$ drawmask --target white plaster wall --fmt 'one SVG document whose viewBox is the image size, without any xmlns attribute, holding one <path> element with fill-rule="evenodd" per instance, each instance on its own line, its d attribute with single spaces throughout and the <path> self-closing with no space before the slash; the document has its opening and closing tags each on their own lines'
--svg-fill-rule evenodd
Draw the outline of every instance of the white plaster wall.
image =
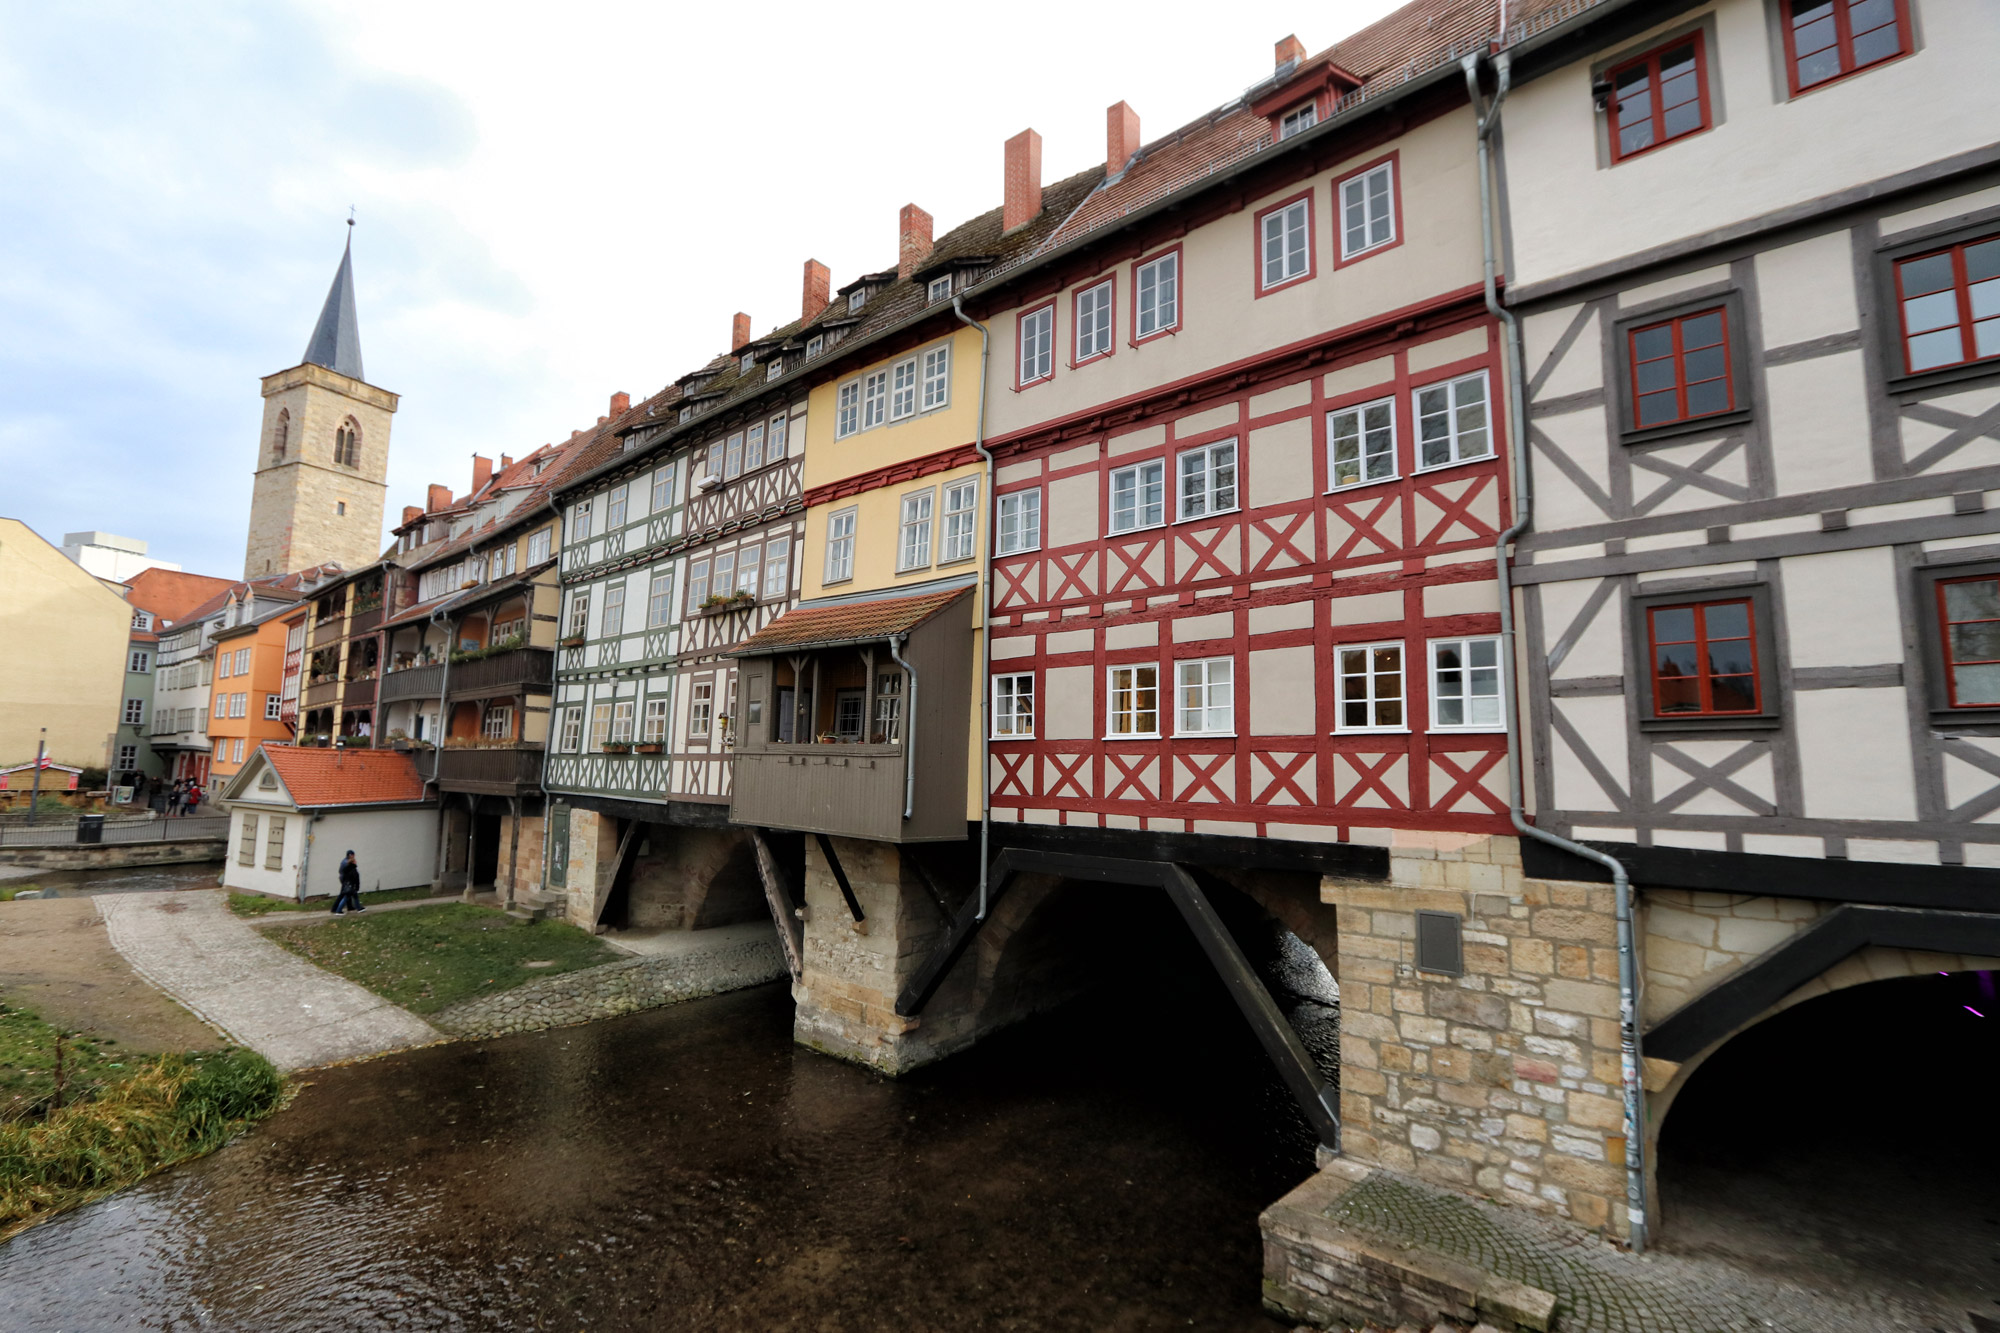
<svg viewBox="0 0 2000 1333">
<path fill-rule="evenodd" d="M 363 893 L 431 884 L 435 868 L 438 810 L 431 805 L 419 808 L 329 813 L 312 827 L 313 843 L 307 871 L 307 897 L 330 895 L 337 891 L 337 868 L 347 849 L 356 851 Z"/>
<path fill-rule="evenodd" d="M 1806 816 L 1815 818 L 1914 820 L 1914 785 L 1905 688 L 1804 691 L 1796 693 L 1786 702 L 1794 709 Z"/>
<path fill-rule="evenodd" d="M 289 899 L 296 897 L 298 856 L 303 845 L 305 818 L 290 808 L 251 807 L 238 804 L 232 807 L 228 843 L 225 856 L 223 882 L 226 888 L 241 892 L 256 892 Z M 282 865 L 276 870 L 266 869 L 269 828 L 269 820 L 274 817 L 286 820 Z M 246 817 L 258 820 L 253 864 L 247 867 L 239 864 L 239 851 Z"/>
<path fill-rule="evenodd" d="M 1590 92 L 1590 66 L 1596 59 L 1645 48 L 1644 37 L 1591 52 L 1554 73 L 1516 87 L 1507 103 L 1503 151 L 1510 195 L 1512 249 L 1509 277 L 1517 286 L 1545 281 L 1984 146 L 1995 138 L 1989 90 L 1992 69 L 2000 62 L 2000 28 L 1989 0 L 1920 0 L 1914 6 L 1923 43 L 1913 55 L 1790 99 L 1784 89 L 1781 59 L 1773 60 L 1764 0 L 1728 0 L 1659 25 L 1662 34 L 1705 12 L 1715 13 L 1720 49 L 1710 51 L 1710 77 L 1721 92 L 1722 122 L 1709 130 L 1614 166 L 1599 166 L 1598 119 Z M 1917 134 L 1910 115 L 1884 113 L 1895 108 L 1924 108 Z M 1578 218 L 1615 218 L 1617 226 L 1579 226 Z"/>
<path fill-rule="evenodd" d="M 1793 667 L 1876 665 L 1904 660 L 1893 554 L 1888 547 L 1875 547 L 1786 558 L 1780 565 Z"/>
<path fill-rule="evenodd" d="M 1875 479 L 1869 443 L 1866 391 L 1870 369 L 1859 349 L 1766 368 L 1770 416 L 1769 435 L 1778 490 L 1783 495 L 1865 484 Z"/>
</svg>

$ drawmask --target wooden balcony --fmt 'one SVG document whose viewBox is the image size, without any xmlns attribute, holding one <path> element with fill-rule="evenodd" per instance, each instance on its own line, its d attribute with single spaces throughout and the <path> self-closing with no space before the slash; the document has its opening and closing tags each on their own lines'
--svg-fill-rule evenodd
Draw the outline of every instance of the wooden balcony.
<svg viewBox="0 0 2000 1333">
<path fill-rule="evenodd" d="M 898 745 L 838 743 L 775 747 L 767 750 L 737 751 L 731 817 L 733 822 L 893 842 L 909 840 L 903 816 L 905 756 Z M 947 829 L 953 836 L 964 837 L 962 772 L 956 785 L 960 801 L 957 821 Z"/>
<path fill-rule="evenodd" d="M 343 682 L 336 678 L 306 685 L 302 694 L 303 708 L 314 709 L 332 705 L 340 699 Z"/>
<path fill-rule="evenodd" d="M 341 693 L 342 706 L 344 710 L 373 709 L 376 705 L 379 680 L 373 674 L 367 678 L 345 681 Z"/>
<path fill-rule="evenodd" d="M 539 787 L 544 753 L 539 745 L 518 744 L 510 747 L 450 747 L 418 752 L 417 767 L 427 781 L 435 781 L 443 791 L 507 795 L 519 795 Z"/>
<path fill-rule="evenodd" d="M 344 614 L 338 614 L 313 624 L 309 639 L 309 646 L 315 649 L 338 643 L 346 637 L 347 620 Z"/>
<path fill-rule="evenodd" d="M 382 679 L 379 699 L 383 705 L 410 699 L 422 699 L 437 700 L 442 686 L 443 665 L 436 665 L 408 668 L 388 673 Z"/>
<path fill-rule="evenodd" d="M 445 685 L 452 699 L 487 698 L 519 694 L 525 691 L 548 693 L 552 687 L 553 651 L 539 648 L 521 648 L 479 659 L 452 663 Z"/>
</svg>

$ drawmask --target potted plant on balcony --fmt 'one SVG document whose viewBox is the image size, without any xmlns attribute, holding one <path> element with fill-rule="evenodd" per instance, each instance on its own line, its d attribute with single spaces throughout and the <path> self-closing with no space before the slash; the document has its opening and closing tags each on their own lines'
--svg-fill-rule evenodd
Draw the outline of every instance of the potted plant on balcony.
<svg viewBox="0 0 2000 1333">
<path fill-rule="evenodd" d="M 636 744 L 632 747 L 634 752 L 644 754 L 661 754 L 665 748 L 661 742 L 642 742 Z"/>
<path fill-rule="evenodd" d="M 586 637 L 580 633 L 563 637 L 558 641 L 560 646 L 565 648 L 578 647 L 582 646 Z"/>
<path fill-rule="evenodd" d="M 408 752 L 411 748 L 411 742 L 406 732 L 401 729 L 392 729 L 387 737 L 393 749 L 400 752 Z"/>
<path fill-rule="evenodd" d="M 607 741 L 602 744 L 602 752 L 609 754 L 623 754 L 630 753 L 634 747 L 630 741 Z"/>
<path fill-rule="evenodd" d="M 836 733 L 830 732 L 821 732 L 817 738 L 819 744 L 832 744 L 837 743 L 838 737 Z"/>
</svg>

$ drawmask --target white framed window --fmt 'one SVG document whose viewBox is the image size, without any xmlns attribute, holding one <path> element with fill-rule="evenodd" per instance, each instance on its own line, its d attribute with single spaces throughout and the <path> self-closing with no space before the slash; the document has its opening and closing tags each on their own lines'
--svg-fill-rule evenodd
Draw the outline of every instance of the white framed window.
<svg viewBox="0 0 2000 1333">
<path fill-rule="evenodd" d="M 564 753 L 576 753 L 580 749 L 582 732 L 582 707 L 574 705 L 564 707 L 562 711 L 559 733 L 559 750 Z"/>
<path fill-rule="evenodd" d="M 704 480 L 723 481 L 725 474 L 725 441 L 718 436 L 708 447 L 704 462 Z"/>
<path fill-rule="evenodd" d="M 1392 479 L 1397 476 L 1394 431 L 1394 400 L 1385 398 L 1331 411 L 1326 418 L 1329 455 L 1329 478 L 1333 489 Z"/>
<path fill-rule="evenodd" d="M 1488 420 L 1486 376 L 1483 371 L 1415 390 L 1419 471 L 1492 456 L 1492 443 Z"/>
<path fill-rule="evenodd" d="M 736 551 L 719 552 L 713 559 L 710 595 L 718 597 L 727 597 L 734 588 L 734 575 L 736 559 Z"/>
<path fill-rule="evenodd" d="M 617 700 L 613 706 L 613 717 L 611 729 L 611 741 L 629 743 L 633 740 L 636 703 L 632 700 Z"/>
<path fill-rule="evenodd" d="M 565 637 L 578 638 L 584 637 L 588 632 L 590 601 L 590 594 L 588 588 L 572 592 Z"/>
<path fill-rule="evenodd" d="M 678 424 L 684 424 L 691 420 L 695 410 L 694 405 L 690 403 L 680 407 L 678 414 Z"/>
<path fill-rule="evenodd" d="M 739 363 L 739 375 L 749 375 L 755 368 L 755 353 L 747 352 L 741 355 Z"/>
<path fill-rule="evenodd" d="M 663 744 L 667 737 L 669 702 L 666 698 L 650 698 L 645 703 L 641 734 L 642 744 Z"/>
<path fill-rule="evenodd" d="M 998 528 L 997 553 L 1004 555 L 1039 549 L 1042 493 L 1039 488 L 1005 493 L 998 500 Z"/>
<path fill-rule="evenodd" d="M 896 744 L 901 742 L 902 709 L 905 677 L 903 671 L 897 669 L 879 672 L 876 679 L 873 728 L 871 738 L 878 736 L 882 743 Z"/>
<path fill-rule="evenodd" d="M 233 719 L 247 717 L 247 692 L 240 692 L 230 695 L 230 704 L 229 717 Z"/>
<path fill-rule="evenodd" d="M 624 633 L 624 616 L 626 596 L 626 584 L 621 577 L 605 585 L 599 633 L 601 637 L 611 637 Z"/>
<path fill-rule="evenodd" d="M 590 539 L 592 527 L 592 499 L 586 499 L 579 502 L 573 507 L 571 529 L 569 540 L 574 543 Z"/>
<path fill-rule="evenodd" d="M 979 489 L 978 479 L 974 478 L 947 484 L 944 488 L 942 548 L 940 564 L 970 559 L 975 555 L 976 517 Z"/>
<path fill-rule="evenodd" d="M 1109 697 L 1108 739 L 1158 738 L 1159 732 L 1158 667 L 1149 665 L 1115 666 L 1108 669 Z"/>
<path fill-rule="evenodd" d="M 922 355 L 922 410 L 929 411 L 949 405 L 950 348 L 948 344 L 930 349 Z"/>
<path fill-rule="evenodd" d="M 1317 108 L 1315 103 L 1308 102 L 1284 114 L 1280 119 L 1279 141 L 1287 139 L 1312 127 L 1317 123 Z"/>
<path fill-rule="evenodd" d="M 1495 732 L 1504 730 L 1503 697 L 1504 672 L 1497 635 L 1434 640 L 1429 643 L 1431 729 L 1437 731 Z"/>
<path fill-rule="evenodd" d="M 610 737 L 612 707 L 611 703 L 605 702 L 592 705 L 589 745 L 592 752 L 600 751 L 602 746 Z"/>
<path fill-rule="evenodd" d="M 690 611 L 698 610 L 709 593 L 710 562 L 707 556 L 691 561 L 689 565 L 689 579 L 687 587 L 687 604 Z"/>
<path fill-rule="evenodd" d="M 1237 508 L 1236 461 L 1236 441 L 1228 439 L 1179 454 L 1178 517 L 1185 520 L 1231 511 Z"/>
<path fill-rule="evenodd" d="M 927 294 L 928 302 L 933 304 L 951 299 L 952 293 L 952 281 L 949 275 L 932 278 L 928 283 Z"/>
<path fill-rule="evenodd" d="M 789 593 L 791 568 L 790 551 L 791 540 L 788 535 L 770 538 L 765 547 L 763 595 L 766 600 L 776 600 L 784 598 Z"/>
<path fill-rule="evenodd" d="M 889 371 L 883 370 L 867 375 L 863 381 L 861 428 L 865 430 L 882 424 L 885 417 L 888 393 Z"/>
<path fill-rule="evenodd" d="M 1023 315 L 1020 319 L 1018 333 L 1019 355 L 1017 384 L 1024 386 L 1052 377 L 1053 371 L 1053 351 L 1054 305 L 1050 303 Z"/>
<path fill-rule="evenodd" d="M 826 543 L 824 581 L 830 583 L 851 579 L 854 570 L 855 538 L 857 511 L 851 508 L 831 514 L 829 518 Z"/>
<path fill-rule="evenodd" d="M 650 493 L 650 511 L 656 513 L 664 511 L 673 505 L 675 497 L 677 466 L 670 463 L 655 472 L 651 480 Z M 530 557 L 531 564 L 534 558 L 531 544 Z"/>
<path fill-rule="evenodd" d="M 1079 364 L 1111 353 L 1113 349 L 1114 323 L 1113 308 L 1115 282 L 1108 279 L 1076 293 L 1074 314 L 1075 342 L 1074 361 Z"/>
<path fill-rule="evenodd" d="M 927 489 L 902 497 L 897 567 L 899 572 L 930 566 L 931 561 L 934 491 Z"/>
<path fill-rule="evenodd" d="M 133 744 L 119 745 L 117 759 L 117 773 L 129 772 L 137 767 L 137 746 Z"/>
<path fill-rule="evenodd" d="M 1031 739 L 1035 733 L 1035 686 L 1033 673 L 1007 673 L 994 675 L 992 683 L 993 736 L 997 739 Z"/>
<path fill-rule="evenodd" d="M 861 387 L 859 379 L 840 385 L 837 394 L 836 417 L 836 438 L 844 438 L 857 432 L 860 428 L 860 399 Z"/>
<path fill-rule="evenodd" d="M 767 365 L 766 374 L 766 383 L 772 382 L 781 377 L 784 369 L 782 357 L 776 357 Z"/>
<path fill-rule="evenodd" d="M 764 462 L 766 426 L 762 421 L 750 426 L 746 431 L 743 461 L 743 471 L 748 472 L 760 468 Z"/>
<path fill-rule="evenodd" d="M 857 312 L 864 307 L 867 299 L 867 290 L 863 288 L 849 294 L 847 308 L 850 313 Z"/>
<path fill-rule="evenodd" d="M 1234 735 L 1233 684 L 1233 658 L 1211 658 L 1176 661 L 1176 733 L 1180 735 Z"/>
<path fill-rule="evenodd" d="M 1111 529 L 1115 534 L 1163 525 L 1164 521 L 1164 460 L 1153 460 L 1115 470 L 1111 474 Z"/>
<path fill-rule="evenodd" d="M 737 553 L 737 566 L 734 592 L 755 598 L 760 584 L 761 554 L 759 546 L 740 547 Z"/>
<path fill-rule="evenodd" d="M 619 485 L 611 490 L 607 501 L 605 529 L 608 532 L 621 527 L 626 523 L 629 495 L 629 485 Z"/>
<path fill-rule="evenodd" d="M 215 674 L 217 679 L 227 678 L 231 673 L 230 667 L 232 656 L 229 652 L 218 652 L 216 659 Z"/>
<path fill-rule="evenodd" d="M 918 359 L 913 357 L 897 363 L 891 368 L 892 378 L 889 415 L 891 420 L 901 420 L 915 415 L 918 409 Z"/>
<path fill-rule="evenodd" d="M 512 575 L 518 571 L 519 548 L 517 544 L 511 543 L 498 549 L 494 554 L 495 576 Z"/>
<path fill-rule="evenodd" d="M 150 632 L 152 628 L 152 617 L 150 612 L 143 610 L 134 611 L 132 619 L 131 628 L 136 631 L 143 632 Z"/>
<path fill-rule="evenodd" d="M 141 725 L 145 720 L 145 700 L 141 698 L 125 699 L 122 715 L 122 723 L 129 725 Z M 225 715 L 220 711 L 219 700 L 217 717 Z"/>
<path fill-rule="evenodd" d="M 805 349 L 805 355 L 808 360 L 815 358 L 824 352 L 824 335 L 815 335 L 808 339 Z"/>
<path fill-rule="evenodd" d="M 235 651 L 234 674 L 240 676 L 248 673 L 251 653 L 250 649 L 246 647 Z"/>
<path fill-rule="evenodd" d="M 1407 732 L 1404 679 L 1404 646 L 1400 641 L 1360 645 L 1343 645 L 1336 647 L 1336 730 L 1340 732 Z"/>
<path fill-rule="evenodd" d="M 1135 270 L 1135 338 L 1142 339 L 1173 331 L 1179 324 L 1178 289 L 1179 252 L 1172 252 L 1140 265 Z"/>
<path fill-rule="evenodd" d="M 673 603 L 673 570 L 669 568 L 654 572 L 650 577 L 648 593 L 647 621 L 648 627 L 661 627 L 671 623 Z"/>
<path fill-rule="evenodd" d="M 785 457 L 787 445 L 788 414 L 781 413 L 769 420 L 766 443 L 766 454 L 767 462 L 775 462 Z"/>
<path fill-rule="evenodd" d="M 736 477 L 742 472 L 744 456 L 743 448 L 744 438 L 743 432 L 734 432 L 727 437 L 725 449 L 723 476 L 727 479 Z"/>
<path fill-rule="evenodd" d="M 512 704 L 496 704 L 487 706 L 482 722 L 482 737 L 486 739 L 499 740 L 513 740 L 514 710 Z"/>
<path fill-rule="evenodd" d="M 227 714 L 228 696 L 220 691 L 213 695 L 212 716 L 218 719 L 225 718 Z M 127 700 L 125 709 L 129 721 L 129 716 L 135 704 L 143 711 L 143 700 Z"/>
<path fill-rule="evenodd" d="M 233 740 L 231 761 L 239 764 L 245 759 L 246 745 L 246 738 L 238 737 Z"/>
<path fill-rule="evenodd" d="M 1395 238 L 1395 224 L 1393 162 L 1385 162 L 1344 180 L 1339 184 L 1341 253 L 1344 260 L 1391 243 Z"/>
<path fill-rule="evenodd" d="M 280 695 L 272 694 L 266 694 L 265 698 L 264 719 L 268 721 L 280 720 L 281 716 L 282 699 Z"/>
<path fill-rule="evenodd" d="M 1265 291 L 1309 275 L 1311 267 L 1310 198 L 1302 198 L 1263 213 L 1260 224 L 1260 284 Z"/>
<path fill-rule="evenodd" d="M 150 672 L 152 659 L 150 651 L 142 650 L 135 650 L 130 653 L 129 673 L 145 674 Z"/>
<path fill-rule="evenodd" d="M 713 683 L 708 681 L 695 682 L 691 687 L 688 732 L 689 741 L 706 744 L 713 730 Z"/>
</svg>

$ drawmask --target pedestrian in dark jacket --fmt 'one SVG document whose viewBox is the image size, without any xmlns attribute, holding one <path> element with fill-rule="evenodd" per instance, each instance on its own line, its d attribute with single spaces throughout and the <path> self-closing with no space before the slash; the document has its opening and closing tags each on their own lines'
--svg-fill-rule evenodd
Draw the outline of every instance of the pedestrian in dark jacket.
<svg viewBox="0 0 2000 1333">
<path fill-rule="evenodd" d="M 349 905 L 357 912 L 366 910 L 360 900 L 360 875 L 354 851 L 349 850 L 338 867 L 339 892 L 331 910 L 334 915 L 342 914 Z"/>
</svg>

